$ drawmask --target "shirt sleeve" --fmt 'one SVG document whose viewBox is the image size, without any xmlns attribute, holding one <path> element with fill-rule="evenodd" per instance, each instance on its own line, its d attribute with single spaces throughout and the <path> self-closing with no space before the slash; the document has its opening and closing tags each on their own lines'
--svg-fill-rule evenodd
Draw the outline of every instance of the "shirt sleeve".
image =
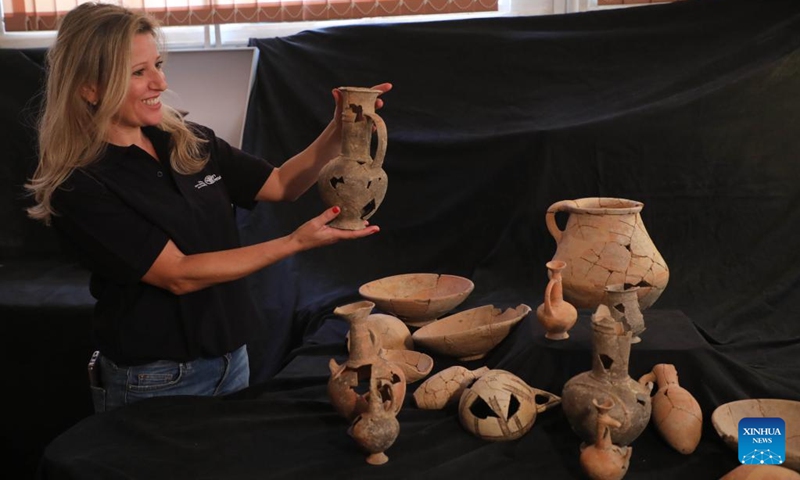
<svg viewBox="0 0 800 480">
<path fill-rule="evenodd" d="M 67 181 L 62 184 L 53 196 L 52 203 L 56 213 L 53 217 L 53 225 L 61 236 L 76 252 L 80 260 L 94 273 L 120 284 L 138 282 L 150 268 L 169 240 L 168 235 L 125 203 L 89 174 L 81 170 L 75 170 Z"/>
<path fill-rule="evenodd" d="M 210 161 L 217 162 L 232 202 L 237 206 L 251 210 L 257 203 L 256 196 L 275 167 L 265 160 L 249 154 L 231 145 L 224 140 L 217 137 L 211 129 L 194 125 L 209 142 Z"/>
</svg>

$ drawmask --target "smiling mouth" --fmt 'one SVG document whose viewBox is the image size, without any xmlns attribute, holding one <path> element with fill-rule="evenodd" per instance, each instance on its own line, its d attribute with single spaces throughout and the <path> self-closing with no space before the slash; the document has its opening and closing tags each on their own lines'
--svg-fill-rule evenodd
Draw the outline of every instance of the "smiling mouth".
<svg viewBox="0 0 800 480">
<path fill-rule="evenodd" d="M 148 106 L 155 106 L 159 104 L 160 104 L 160 96 L 152 98 L 143 100 L 141 102 Z"/>
</svg>

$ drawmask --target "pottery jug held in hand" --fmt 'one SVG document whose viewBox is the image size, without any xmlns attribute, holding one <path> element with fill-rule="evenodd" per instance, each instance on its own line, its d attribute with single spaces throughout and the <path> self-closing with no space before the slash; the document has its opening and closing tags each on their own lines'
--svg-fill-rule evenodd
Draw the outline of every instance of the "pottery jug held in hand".
<svg viewBox="0 0 800 480">
<path fill-rule="evenodd" d="M 564 340 L 569 338 L 568 331 L 575 325 L 578 315 L 576 308 L 563 299 L 563 292 L 561 271 L 566 267 L 566 262 L 556 260 L 546 263 L 549 279 L 545 292 L 544 301 L 536 310 L 537 319 L 546 331 L 545 337 L 552 340 Z"/>
<path fill-rule="evenodd" d="M 553 259 L 567 262 L 567 267 L 562 274 L 565 298 L 577 308 L 595 308 L 602 302 L 605 286 L 612 284 L 622 284 L 640 287 L 638 293 L 641 310 L 645 310 L 657 300 L 667 286 L 669 271 L 665 261 L 655 246 L 644 225 L 640 213 L 643 207 L 641 202 L 619 198 L 596 197 L 559 201 L 550 206 L 546 214 L 546 226 L 558 245 Z M 555 217 L 561 211 L 569 214 L 564 230 L 560 230 Z"/>
<path fill-rule="evenodd" d="M 387 147 L 387 131 L 384 121 L 375 112 L 375 102 L 382 91 L 373 89 L 357 87 L 340 87 L 343 105 L 341 121 L 342 129 L 340 154 L 321 169 L 317 183 L 319 192 L 323 201 L 328 207 L 339 206 L 342 212 L 328 225 L 337 228 L 347 230 L 359 230 L 365 228 L 364 222 L 374 214 L 384 199 L 388 185 L 388 178 L 382 166 Z M 377 136 L 377 146 L 374 158 L 370 155 L 374 125 Z"/>
</svg>

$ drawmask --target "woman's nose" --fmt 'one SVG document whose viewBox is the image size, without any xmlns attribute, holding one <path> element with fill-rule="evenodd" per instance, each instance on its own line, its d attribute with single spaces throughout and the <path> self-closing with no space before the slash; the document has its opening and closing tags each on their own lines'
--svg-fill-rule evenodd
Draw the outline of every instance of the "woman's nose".
<svg viewBox="0 0 800 480">
<path fill-rule="evenodd" d="M 165 75 L 163 72 L 157 72 L 154 76 L 151 81 L 151 88 L 155 90 L 162 90 L 162 91 L 167 89 L 167 83 Z"/>
</svg>

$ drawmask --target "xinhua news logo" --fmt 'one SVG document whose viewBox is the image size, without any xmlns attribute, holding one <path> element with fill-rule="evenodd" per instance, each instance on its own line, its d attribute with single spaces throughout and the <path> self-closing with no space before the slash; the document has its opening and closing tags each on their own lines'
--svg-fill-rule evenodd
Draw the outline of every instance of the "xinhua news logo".
<svg viewBox="0 0 800 480">
<path fill-rule="evenodd" d="M 738 452 L 740 463 L 749 465 L 764 464 L 777 465 L 783 463 L 786 457 L 785 426 L 784 420 L 780 418 L 748 418 L 740 419 L 738 426 Z"/>
</svg>

